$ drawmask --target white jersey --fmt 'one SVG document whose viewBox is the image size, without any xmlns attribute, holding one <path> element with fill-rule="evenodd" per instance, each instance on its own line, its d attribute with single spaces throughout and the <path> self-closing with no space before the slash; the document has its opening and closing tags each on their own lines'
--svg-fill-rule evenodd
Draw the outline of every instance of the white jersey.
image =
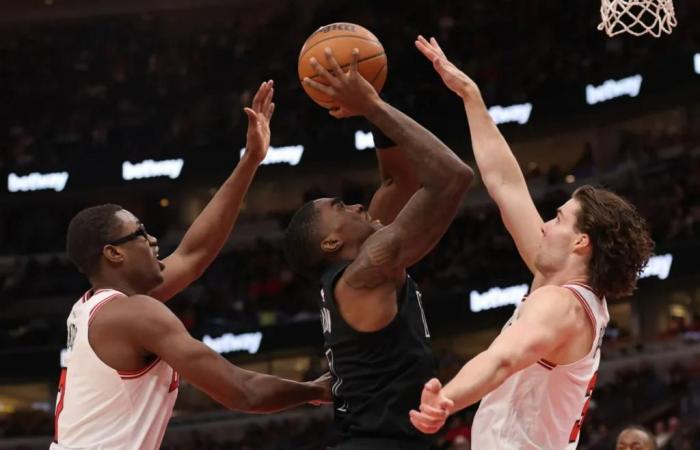
<svg viewBox="0 0 700 450">
<path fill-rule="evenodd" d="M 589 287 L 576 283 L 570 283 L 562 286 L 571 290 L 582 305 L 594 328 L 595 338 L 588 354 L 576 362 L 565 365 L 557 365 L 543 359 L 510 377 L 498 388 L 483 398 L 475 417 L 472 430 L 472 450 L 524 450 L 528 449 L 551 450 L 576 449 L 582 422 L 588 409 L 591 396 L 596 380 L 600 359 L 600 346 L 609 318 L 606 301 L 596 296 Z M 517 319 L 522 301 L 504 328 Z"/>
<path fill-rule="evenodd" d="M 88 340 L 88 328 L 97 313 L 107 302 L 118 301 L 126 295 L 114 290 L 106 289 L 86 293 L 73 307 L 67 321 L 68 333 L 68 351 L 65 359 L 66 365 L 61 374 L 55 414 L 55 435 L 50 450 L 155 450 L 159 448 L 176 399 L 179 382 L 178 374 L 162 360 L 156 359 L 141 370 L 130 372 L 117 371 L 104 363 L 95 353 Z"/>
</svg>

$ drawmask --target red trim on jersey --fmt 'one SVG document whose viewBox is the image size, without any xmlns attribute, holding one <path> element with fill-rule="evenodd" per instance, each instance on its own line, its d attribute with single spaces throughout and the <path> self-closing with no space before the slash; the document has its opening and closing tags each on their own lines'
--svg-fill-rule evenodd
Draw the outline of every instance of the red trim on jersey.
<svg viewBox="0 0 700 450">
<path fill-rule="evenodd" d="M 159 363 L 162 360 L 159 358 L 157 358 L 147 366 L 141 369 L 133 371 L 117 371 L 122 379 L 133 379 L 138 378 L 144 375 Z"/>
<path fill-rule="evenodd" d="M 599 302 L 602 298 L 591 286 L 584 283 L 575 281 L 573 281 L 565 283 L 565 285 L 576 285 L 584 288 L 592 292 L 598 298 Z"/>
<path fill-rule="evenodd" d="M 593 329 L 594 337 L 597 329 L 597 323 L 594 315 L 588 303 L 582 295 L 575 289 L 570 287 L 563 286 L 573 292 L 583 307 L 591 322 Z"/>
<path fill-rule="evenodd" d="M 554 368 L 558 365 L 555 363 L 553 363 L 543 358 L 540 360 L 547 365 L 553 368 Z"/>
<path fill-rule="evenodd" d="M 124 296 L 125 295 L 117 292 L 101 301 L 97 304 L 90 310 L 89 315 L 88 326 L 90 325 L 99 309 L 109 302 L 120 296 Z"/>
<path fill-rule="evenodd" d="M 538 360 L 537 363 L 546 369 L 551 371 L 552 369 L 553 371 L 553 367 L 548 365 L 543 362 L 543 360 Z"/>
<path fill-rule="evenodd" d="M 61 371 L 58 390 L 59 390 L 59 399 L 55 409 L 54 428 L 54 442 L 58 443 L 58 427 L 59 417 L 64 407 L 64 403 L 66 384 L 67 369 L 63 368 Z"/>
<path fill-rule="evenodd" d="M 87 301 L 95 295 L 102 292 L 113 290 L 114 289 L 104 288 L 93 292 L 92 289 L 90 289 L 84 293 L 84 295 L 80 298 L 83 303 Z"/>
</svg>

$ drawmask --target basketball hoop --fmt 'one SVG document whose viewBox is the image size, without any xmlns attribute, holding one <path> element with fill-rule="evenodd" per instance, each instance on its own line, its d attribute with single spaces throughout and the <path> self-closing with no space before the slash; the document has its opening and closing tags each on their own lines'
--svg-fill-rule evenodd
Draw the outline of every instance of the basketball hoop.
<svg viewBox="0 0 700 450">
<path fill-rule="evenodd" d="M 627 33 L 637 36 L 648 34 L 658 38 L 663 33 L 670 34 L 677 23 L 673 4 L 673 0 L 602 0 L 601 11 L 601 22 L 598 26 L 598 30 L 604 30 L 611 37 L 623 33 Z"/>
</svg>

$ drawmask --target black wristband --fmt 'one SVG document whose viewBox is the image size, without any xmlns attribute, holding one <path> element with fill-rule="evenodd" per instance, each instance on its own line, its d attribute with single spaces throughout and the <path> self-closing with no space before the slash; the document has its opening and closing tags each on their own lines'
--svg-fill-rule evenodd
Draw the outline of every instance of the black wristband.
<svg viewBox="0 0 700 450">
<path fill-rule="evenodd" d="M 394 147 L 396 146 L 396 143 L 386 136 L 380 129 L 370 122 L 370 130 L 372 133 L 374 139 L 375 149 L 380 149 Z"/>
</svg>

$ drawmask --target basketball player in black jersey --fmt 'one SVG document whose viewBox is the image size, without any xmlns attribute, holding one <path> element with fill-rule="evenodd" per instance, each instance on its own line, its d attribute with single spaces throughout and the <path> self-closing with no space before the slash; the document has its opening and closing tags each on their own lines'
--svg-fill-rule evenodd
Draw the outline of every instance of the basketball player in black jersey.
<svg viewBox="0 0 700 450">
<path fill-rule="evenodd" d="M 304 82 L 332 97 L 338 106 L 330 112 L 335 118 L 362 115 L 395 143 L 410 164 L 420 187 L 410 196 L 396 195 L 390 180 L 385 182 L 372 200 L 369 211 L 358 205 L 345 205 L 340 199 L 322 198 L 306 204 L 296 212 L 288 227 L 285 238 L 287 256 L 294 270 L 321 281 L 321 313 L 327 356 L 333 377 L 335 420 L 343 439 L 335 449 L 389 450 L 398 449 L 428 449 L 428 441 L 410 425 L 406 411 L 419 400 L 423 385 L 434 375 L 434 361 L 429 340 L 430 336 L 417 286 L 406 273 L 406 269 L 424 257 L 438 242 L 455 216 L 458 205 L 473 179 L 473 171 L 436 137 L 410 118 L 382 100 L 370 84 L 357 71 L 358 51 L 353 52 L 353 61 L 347 73 L 343 72 L 330 50 L 326 49 L 330 73 L 312 58 L 311 63 L 328 86 L 306 78 Z M 406 205 L 397 209 L 389 197 L 394 196 Z"/>
</svg>

